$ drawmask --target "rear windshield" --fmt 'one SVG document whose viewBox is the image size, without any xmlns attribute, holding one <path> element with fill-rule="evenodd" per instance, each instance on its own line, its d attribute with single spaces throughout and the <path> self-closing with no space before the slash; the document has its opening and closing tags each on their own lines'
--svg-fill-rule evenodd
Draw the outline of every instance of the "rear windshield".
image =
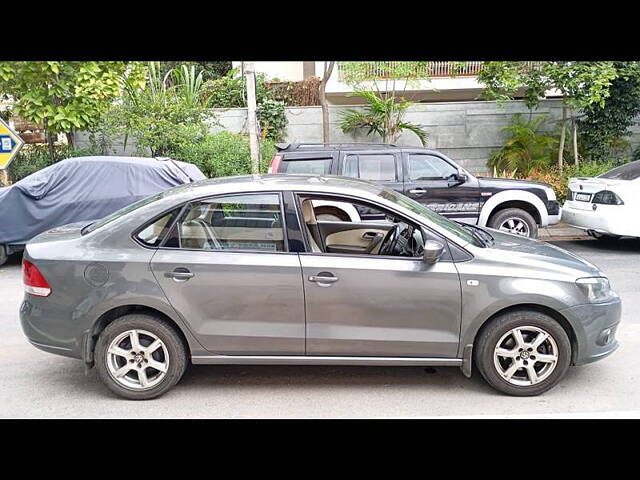
<svg viewBox="0 0 640 480">
<path fill-rule="evenodd" d="M 284 160 L 281 165 L 280 173 L 297 174 L 305 174 L 324 175 L 329 174 L 332 160 L 331 158 L 324 158 L 322 159 L 294 160 Z"/>
<path fill-rule="evenodd" d="M 135 210 L 160 199 L 165 195 L 164 191 L 145 198 L 127 206 L 95 222 L 88 225 L 82 229 L 81 234 L 84 235 L 90 233 L 123 216 Z"/>
<path fill-rule="evenodd" d="M 599 176 L 599 178 L 613 179 L 626 180 L 634 180 L 640 177 L 640 160 L 639 160 L 615 168 Z"/>
</svg>

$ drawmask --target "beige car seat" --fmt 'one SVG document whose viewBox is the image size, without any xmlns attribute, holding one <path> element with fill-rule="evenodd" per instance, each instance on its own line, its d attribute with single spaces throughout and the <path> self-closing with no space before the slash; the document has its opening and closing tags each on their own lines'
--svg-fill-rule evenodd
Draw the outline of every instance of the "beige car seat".
<svg viewBox="0 0 640 480">
<path fill-rule="evenodd" d="M 302 210 L 304 221 L 308 236 L 312 252 L 316 252 L 321 253 L 322 251 L 318 244 L 314 234 L 318 235 L 319 233 L 317 229 L 317 222 L 311 199 L 307 199 L 302 202 Z"/>
<path fill-rule="evenodd" d="M 207 210 L 207 205 L 202 205 L 192 208 L 183 222 L 180 229 L 181 245 L 183 248 L 204 249 L 222 249 L 223 247 L 217 239 L 210 225 L 202 218 Z"/>
</svg>

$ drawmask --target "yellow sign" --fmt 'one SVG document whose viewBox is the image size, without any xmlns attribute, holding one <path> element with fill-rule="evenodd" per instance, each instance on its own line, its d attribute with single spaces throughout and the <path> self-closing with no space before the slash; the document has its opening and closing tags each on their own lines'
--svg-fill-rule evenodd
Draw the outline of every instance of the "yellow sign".
<svg viewBox="0 0 640 480">
<path fill-rule="evenodd" d="M 24 144 L 24 142 L 0 117 L 0 169 L 6 169 L 12 160 L 20 150 Z"/>
</svg>

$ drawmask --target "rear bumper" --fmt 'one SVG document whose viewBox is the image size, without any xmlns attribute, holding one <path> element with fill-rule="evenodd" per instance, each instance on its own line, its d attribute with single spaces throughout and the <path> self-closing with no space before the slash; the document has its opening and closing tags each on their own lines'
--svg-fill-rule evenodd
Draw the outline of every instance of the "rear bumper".
<svg viewBox="0 0 640 480">
<path fill-rule="evenodd" d="M 53 309 L 43 309 L 39 304 L 37 298 L 26 295 L 21 305 L 19 315 L 22 328 L 27 340 L 38 349 L 51 353 L 79 359 L 82 358 L 82 350 L 83 340 L 88 330 L 74 322 L 66 315 Z"/>
<path fill-rule="evenodd" d="M 621 302 L 618 296 L 608 303 L 579 305 L 560 311 L 571 323 L 576 336 L 576 341 L 573 364 L 581 365 L 593 362 L 604 358 L 612 353 L 620 346 L 615 337 L 621 314 Z"/>
<path fill-rule="evenodd" d="M 639 236 L 640 232 L 633 231 L 630 227 L 632 224 L 629 218 L 624 216 L 620 206 L 612 205 L 597 205 L 597 210 L 580 208 L 575 208 L 573 201 L 566 201 L 562 210 L 562 221 L 571 226 L 584 230 L 592 230 L 599 233 L 605 234 L 627 236 Z"/>
</svg>

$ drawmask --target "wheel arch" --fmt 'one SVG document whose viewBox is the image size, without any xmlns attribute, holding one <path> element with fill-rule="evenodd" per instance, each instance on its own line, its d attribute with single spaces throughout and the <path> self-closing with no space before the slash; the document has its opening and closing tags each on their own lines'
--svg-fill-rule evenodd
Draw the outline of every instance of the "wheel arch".
<svg viewBox="0 0 640 480">
<path fill-rule="evenodd" d="M 94 352 L 98 337 L 107 326 L 116 319 L 128 314 L 146 314 L 161 318 L 170 324 L 178 334 L 183 342 L 187 352 L 192 352 L 192 346 L 189 340 L 191 336 L 188 332 L 185 332 L 178 322 L 166 313 L 153 307 L 140 304 L 128 304 L 114 307 L 100 315 L 93 325 L 90 331 L 86 334 L 83 346 L 83 359 L 86 364 L 92 366 L 94 362 Z"/>
<path fill-rule="evenodd" d="M 488 224 L 490 218 L 498 212 L 507 208 L 519 208 L 524 210 L 531 214 L 539 226 L 544 226 L 548 225 L 548 216 L 545 205 L 540 198 L 530 192 L 515 190 L 513 191 L 505 191 L 497 193 L 484 203 L 480 212 L 478 221 L 478 225 L 485 226 Z"/>
<path fill-rule="evenodd" d="M 549 316 L 557 321 L 566 332 L 571 344 L 571 364 L 574 364 L 578 351 L 578 342 L 576 333 L 568 319 L 558 311 L 545 305 L 529 303 L 523 303 L 505 307 L 495 312 L 482 322 L 474 333 L 472 339 L 475 346 L 476 340 L 483 330 L 489 325 L 491 321 L 499 316 L 516 311 L 535 311 Z"/>
</svg>

